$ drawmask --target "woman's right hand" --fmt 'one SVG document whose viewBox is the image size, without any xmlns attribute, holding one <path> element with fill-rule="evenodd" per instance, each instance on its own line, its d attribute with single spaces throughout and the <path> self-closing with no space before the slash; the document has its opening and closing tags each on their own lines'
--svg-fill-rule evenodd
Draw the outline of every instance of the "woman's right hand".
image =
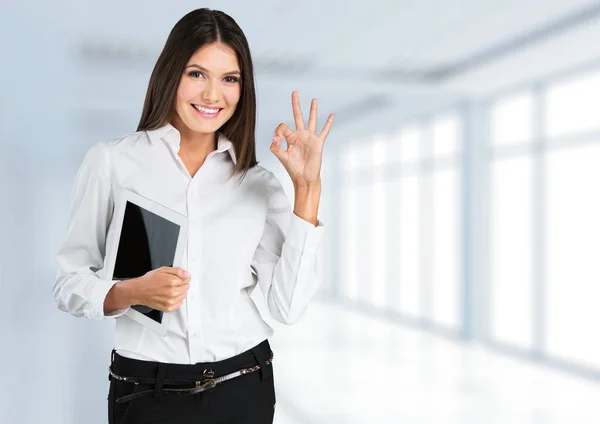
<svg viewBox="0 0 600 424">
<path fill-rule="evenodd" d="M 162 267 L 157 269 L 150 271 L 141 277 L 130 280 L 132 292 L 132 297 L 135 305 L 144 305 L 165 312 L 171 312 L 177 310 L 181 305 L 187 294 L 191 277 L 189 273 L 183 269 L 178 267 Z"/>
</svg>

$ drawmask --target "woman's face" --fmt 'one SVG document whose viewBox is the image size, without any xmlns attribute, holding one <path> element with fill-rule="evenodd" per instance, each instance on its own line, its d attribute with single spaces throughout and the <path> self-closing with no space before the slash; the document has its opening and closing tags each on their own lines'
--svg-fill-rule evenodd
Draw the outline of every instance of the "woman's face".
<svg viewBox="0 0 600 424">
<path fill-rule="evenodd" d="M 241 95 L 241 72 L 235 52 L 228 46 L 218 43 L 213 43 L 202 47 L 195 52 L 187 64 L 180 81 L 177 93 L 175 111 L 181 121 L 192 131 L 206 134 L 216 132 L 234 113 Z"/>
</svg>

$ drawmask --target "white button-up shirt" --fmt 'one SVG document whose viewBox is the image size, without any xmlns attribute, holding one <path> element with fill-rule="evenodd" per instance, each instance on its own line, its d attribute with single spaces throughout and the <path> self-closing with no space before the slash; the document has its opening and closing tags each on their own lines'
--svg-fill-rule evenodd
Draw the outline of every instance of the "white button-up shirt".
<svg viewBox="0 0 600 424">
<path fill-rule="evenodd" d="M 192 179 L 178 155 L 180 134 L 171 124 L 153 131 L 141 131 L 118 139 L 96 143 L 87 153 L 78 172 L 74 188 L 72 209 L 66 239 L 58 254 L 59 271 L 54 287 L 54 295 L 58 308 L 73 315 L 93 319 L 116 318 L 115 348 L 121 355 L 138 359 L 187 364 L 225 359 L 249 349 L 272 335 L 273 329 L 263 320 L 250 294 L 258 282 L 270 314 L 279 322 L 291 324 L 299 319 L 317 290 L 318 249 L 324 228 L 320 222 L 315 226 L 295 215 L 281 184 L 271 172 L 258 165 L 250 169 L 240 185 L 237 174 L 228 179 L 236 160 L 233 144 L 222 135 L 218 139 L 218 148 L 210 154 Z M 128 188 L 189 218 L 189 232 L 181 266 L 192 274 L 186 301 L 172 315 L 167 336 L 163 337 L 122 315 L 127 309 L 104 315 L 103 304 L 107 293 L 116 282 L 102 277 L 106 246 L 112 245 L 116 224 L 112 219 L 115 195 L 122 188 Z"/>
</svg>

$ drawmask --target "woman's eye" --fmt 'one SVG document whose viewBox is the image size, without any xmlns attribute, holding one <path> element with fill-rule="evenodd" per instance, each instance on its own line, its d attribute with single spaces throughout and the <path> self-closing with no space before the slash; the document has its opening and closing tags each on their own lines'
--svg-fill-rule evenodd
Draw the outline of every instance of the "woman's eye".
<svg viewBox="0 0 600 424">
<path fill-rule="evenodd" d="M 189 76 L 196 78 L 198 78 L 202 76 L 202 73 L 198 71 L 191 71 L 189 74 Z"/>
<path fill-rule="evenodd" d="M 225 78 L 225 81 L 229 83 L 235 83 L 239 81 L 240 80 L 236 77 L 232 77 L 230 76 Z"/>
</svg>

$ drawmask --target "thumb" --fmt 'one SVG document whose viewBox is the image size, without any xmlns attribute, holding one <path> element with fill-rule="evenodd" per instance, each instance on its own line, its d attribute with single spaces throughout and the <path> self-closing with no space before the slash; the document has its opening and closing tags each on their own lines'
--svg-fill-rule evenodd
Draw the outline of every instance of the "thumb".
<svg viewBox="0 0 600 424">
<path fill-rule="evenodd" d="M 282 136 L 278 135 L 277 135 L 273 137 L 273 141 L 270 147 L 271 152 L 284 164 L 285 162 L 285 152 L 281 144 Z"/>
<path fill-rule="evenodd" d="M 282 138 L 287 138 L 294 133 L 293 132 L 285 123 L 280 123 L 276 128 L 273 134 L 277 137 L 278 136 Z"/>
<path fill-rule="evenodd" d="M 172 272 L 180 278 L 180 279 L 184 279 L 190 276 L 189 272 L 179 267 L 174 267 L 173 270 L 175 272 Z"/>
</svg>

